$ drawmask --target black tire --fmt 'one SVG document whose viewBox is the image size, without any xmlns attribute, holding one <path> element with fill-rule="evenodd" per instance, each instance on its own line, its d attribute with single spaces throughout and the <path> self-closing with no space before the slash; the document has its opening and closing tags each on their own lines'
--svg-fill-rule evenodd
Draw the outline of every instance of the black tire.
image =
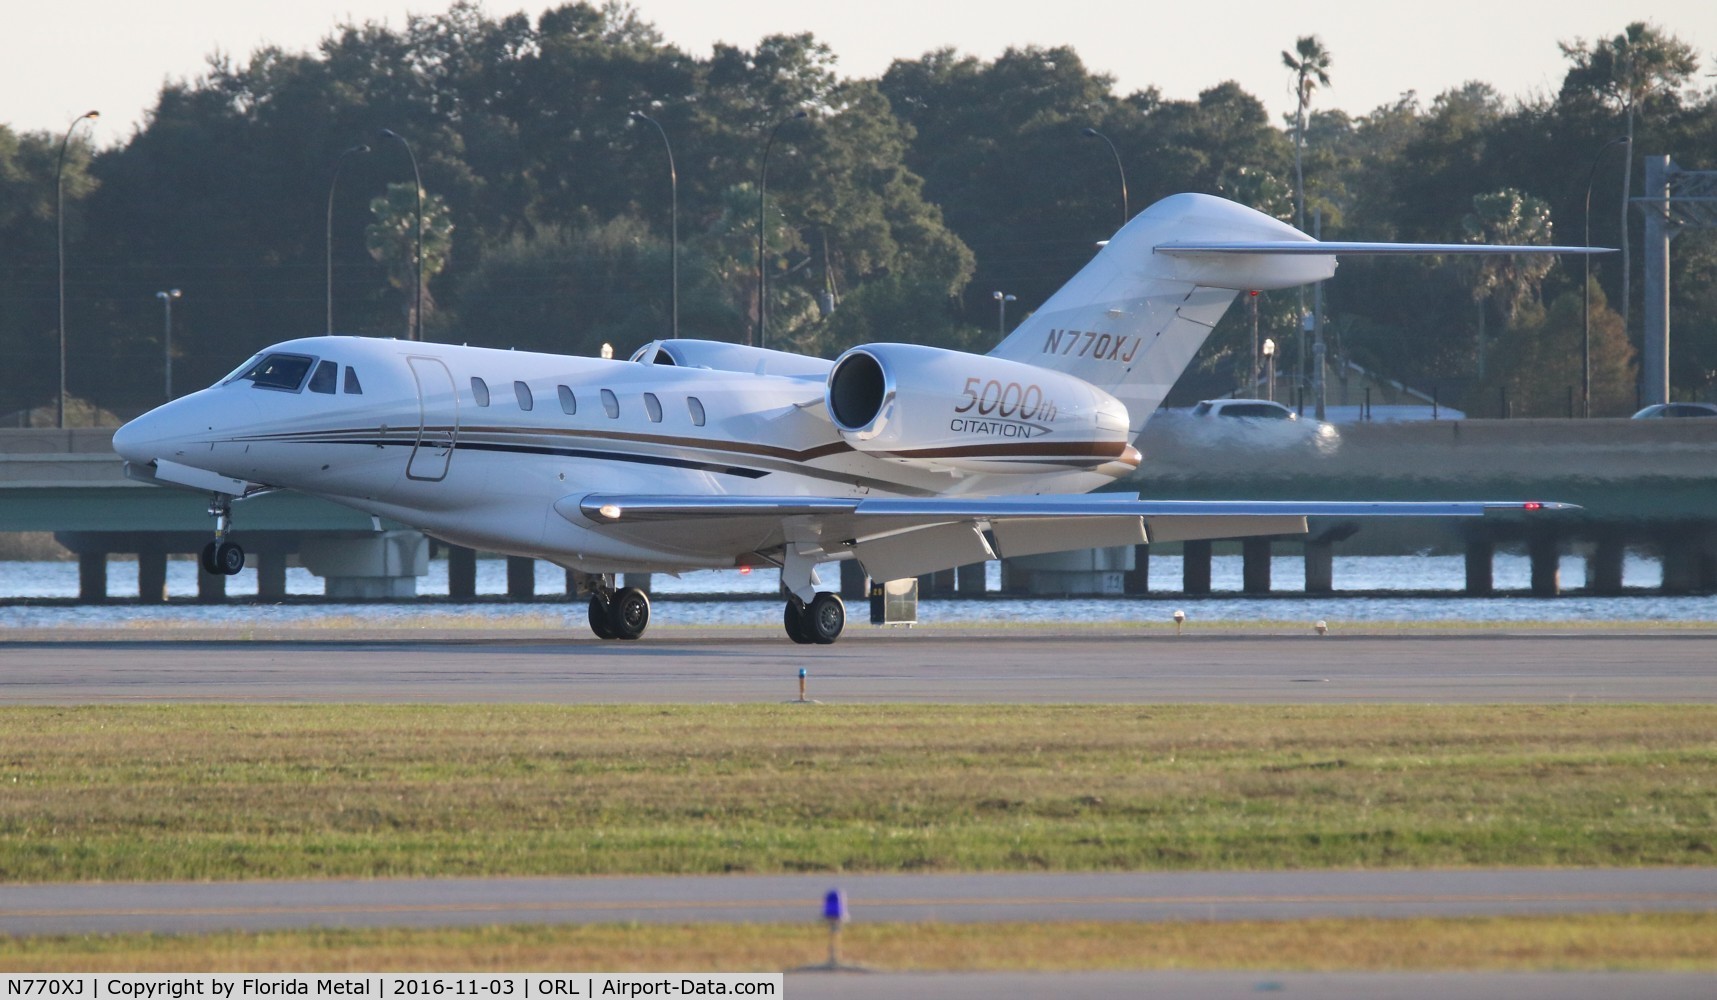
<svg viewBox="0 0 1717 1000">
<path fill-rule="evenodd" d="M 805 621 L 806 630 L 816 644 L 832 644 L 838 639 L 844 629 L 845 617 L 844 603 L 836 593 L 823 592 L 817 594 L 809 606 Z"/>
<path fill-rule="evenodd" d="M 617 638 L 610 623 L 611 613 L 610 602 L 605 594 L 599 593 L 592 594 L 589 604 L 588 622 L 592 631 L 599 639 L 610 640 Z"/>
<path fill-rule="evenodd" d="M 642 635 L 648 626 L 650 615 L 650 605 L 646 594 L 640 589 L 628 587 L 616 592 L 610 604 L 609 625 L 616 638 L 623 640 L 636 640 Z"/>
<path fill-rule="evenodd" d="M 239 545 L 229 542 L 225 542 L 217 546 L 214 555 L 214 561 L 218 573 L 228 576 L 235 576 L 245 567 L 245 552 Z"/>
<path fill-rule="evenodd" d="M 218 543 L 213 540 L 206 544 L 201 553 L 201 567 L 204 572 L 210 575 L 221 575 L 221 570 L 216 560 Z"/>
<path fill-rule="evenodd" d="M 790 598 L 785 604 L 783 618 L 784 628 L 789 638 L 796 644 L 810 644 L 816 641 L 810 633 L 808 608 L 796 598 Z"/>
</svg>

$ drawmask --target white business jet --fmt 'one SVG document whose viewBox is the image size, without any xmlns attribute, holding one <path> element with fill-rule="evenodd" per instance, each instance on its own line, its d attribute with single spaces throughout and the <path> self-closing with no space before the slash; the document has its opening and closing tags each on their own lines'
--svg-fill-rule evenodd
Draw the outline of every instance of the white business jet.
<svg viewBox="0 0 1717 1000">
<path fill-rule="evenodd" d="M 1186 194 L 1162 200 L 1127 223 L 1078 274 L 986 356 L 896 342 L 863 345 L 831 361 L 726 343 L 670 339 L 649 344 L 624 361 L 388 340 L 318 335 L 269 347 L 213 386 L 162 406 L 120 428 L 113 441 L 133 477 L 211 494 L 217 534 L 203 554 L 209 572 L 237 573 L 245 554 L 228 536 L 233 503 L 277 489 L 298 491 L 402 522 L 455 545 L 549 560 L 590 577 L 590 628 L 603 639 L 637 639 L 649 623 L 646 594 L 614 585 L 616 573 L 743 567 L 778 567 L 787 635 L 799 643 L 833 643 L 846 615 L 838 595 L 822 590 L 817 565 L 856 558 L 873 580 L 895 580 L 995 558 L 1099 546 L 1305 532 L 1307 516 L 1481 516 L 1487 511 L 1565 507 L 1533 502 L 1396 503 L 1155 501 L 1093 490 L 1132 473 L 1142 461 L 1133 441 L 1239 291 L 1293 287 L 1332 276 L 1338 254 L 1584 252 L 1582 248 L 1323 243 L 1250 208 L 1214 197 Z"/>
</svg>

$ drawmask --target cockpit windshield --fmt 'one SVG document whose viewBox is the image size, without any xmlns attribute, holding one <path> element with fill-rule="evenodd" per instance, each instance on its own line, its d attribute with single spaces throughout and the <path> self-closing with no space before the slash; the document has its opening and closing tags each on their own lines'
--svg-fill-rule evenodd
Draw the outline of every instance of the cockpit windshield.
<svg viewBox="0 0 1717 1000">
<path fill-rule="evenodd" d="M 260 356 L 228 378 L 223 384 L 244 380 L 250 381 L 255 387 L 294 392 L 299 391 L 307 375 L 315 364 L 315 358 L 303 355 L 280 353 L 272 353 Z"/>
</svg>

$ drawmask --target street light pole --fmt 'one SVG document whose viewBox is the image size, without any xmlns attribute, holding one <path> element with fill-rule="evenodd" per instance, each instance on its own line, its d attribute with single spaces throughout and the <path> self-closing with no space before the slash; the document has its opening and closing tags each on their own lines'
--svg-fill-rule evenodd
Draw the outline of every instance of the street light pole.
<svg viewBox="0 0 1717 1000">
<path fill-rule="evenodd" d="M 181 289 L 174 289 L 156 292 L 156 297 L 163 302 L 164 310 L 164 393 L 166 401 L 171 401 L 173 397 L 172 388 L 171 342 L 172 330 L 171 309 L 173 300 L 181 297 Z"/>
<path fill-rule="evenodd" d="M 998 290 L 992 294 L 998 305 L 998 342 L 1006 337 L 1005 316 L 1006 306 L 1008 302 L 1016 301 L 1016 295 L 1006 294 Z"/>
<path fill-rule="evenodd" d="M 423 188 L 418 164 L 411 146 L 402 136 L 390 129 L 383 129 L 379 131 L 380 138 L 398 141 L 406 149 L 412 165 L 414 174 L 416 199 L 416 256 L 415 293 L 412 328 L 408 339 L 422 341 L 423 250 Z"/>
<path fill-rule="evenodd" d="M 1120 179 L 1121 197 L 1123 209 L 1121 223 L 1123 227 L 1130 217 L 1126 178 L 1121 158 L 1115 145 L 1108 137 L 1094 128 L 1086 127 L 1081 132 L 1081 136 L 1100 138 L 1108 146 L 1115 162 Z"/>
<path fill-rule="evenodd" d="M 369 153 L 370 147 L 365 144 L 358 144 L 344 150 L 337 159 L 331 180 L 327 205 L 326 234 L 326 259 L 327 319 L 326 333 L 331 336 L 333 332 L 332 256 L 332 220 L 335 189 L 340 172 L 347 156 L 356 153 Z"/>
<path fill-rule="evenodd" d="M 1266 379 L 1267 391 L 1267 398 L 1274 403 L 1275 391 L 1275 359 L 1276 345 L 1273 339 L 1265 339 L 1262 347 L 1267 373 Z"/>
<path fill-rule="evenodd" d="M 678 321 L 679 313 L 678 278 L 678 264 L 679 258 L 677 232 L 677 175 L 672 148 L 664 128 L 657 120 L 641 112 L 632 111 L 629 117 L 653 124 L 659 133 L 667 151 L 670 173 L 671 199 L 671 247 L 672 269 L 672 336 L 677 339 L 679 335 Z"/>
<path fill-rule="evenodd" d="M 59 385 L 56 410 L 56 427 L 64 429 L 65 424 L 65 407 L 67 395 L 67 349 L 66 326 L 63 178 L 63 167 L 68 145 L 72 134 L 82 121 L 99 119 L 99 111 L 91 110 L 75 119 L 68 128 L 60 148 L 56 173 L 56 206 L 58 265 L 59 357 Z"/>
<path fill-rule="evenodd" d="M 800 110 L 776 124 L 771 131 L 764 150 L 760 170 L 758 226 L 758 252 L 757 256 L 758 292 L 757 347 L 766 347 L 766 273 L 764 264 L 765 242 L 765 200 L 767 180 L 767 167 L 771 149 L 779 130 L 790 121 L 807 118 L 808 112 Z"/>
<path fill-rule="evenodd" d="M 1591 363 L 1590 342 L 1590 305 L 1591 255 L 1584 255 L 1583 303 L 1582 372 L 1582 418 L 1590 418 Z M 1594 156 L 1589 172 L 1584 201 L 1584 247 L 1589 250 L 1591 245 L 1590 228 L 1590 207 L 1591 193 L 1596 171 L 1603 155 L 1609 148 L 1629 142 L 1629 136 L 1619 136 L 1606 143 Z"/>
</svg>

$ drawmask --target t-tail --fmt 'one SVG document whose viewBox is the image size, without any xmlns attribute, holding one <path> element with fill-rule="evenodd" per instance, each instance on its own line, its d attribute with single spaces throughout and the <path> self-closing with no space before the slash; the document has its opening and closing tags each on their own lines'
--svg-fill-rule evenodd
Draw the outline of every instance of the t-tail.
<svg viewBox="0 0 1717 1000">
<path fill-rule="evenodd" d="M 1575 247 L 1321 242 L 1276 219 L 1232 201 L 1201 194 L 1180 194 L 1161 200 L 1130 220 L 1082 270 L 990 353 L 996 357 L 1065 372 L 1109 392 L 1127 407 L 1133 433 L 1137 434 L 1168 393 L 1240 291 L 1283 289 L 1324 280 L 1335 274 L 1337 255 L 1382 254 L 1592 253 L 1609 251 Z"/>
</svg>

